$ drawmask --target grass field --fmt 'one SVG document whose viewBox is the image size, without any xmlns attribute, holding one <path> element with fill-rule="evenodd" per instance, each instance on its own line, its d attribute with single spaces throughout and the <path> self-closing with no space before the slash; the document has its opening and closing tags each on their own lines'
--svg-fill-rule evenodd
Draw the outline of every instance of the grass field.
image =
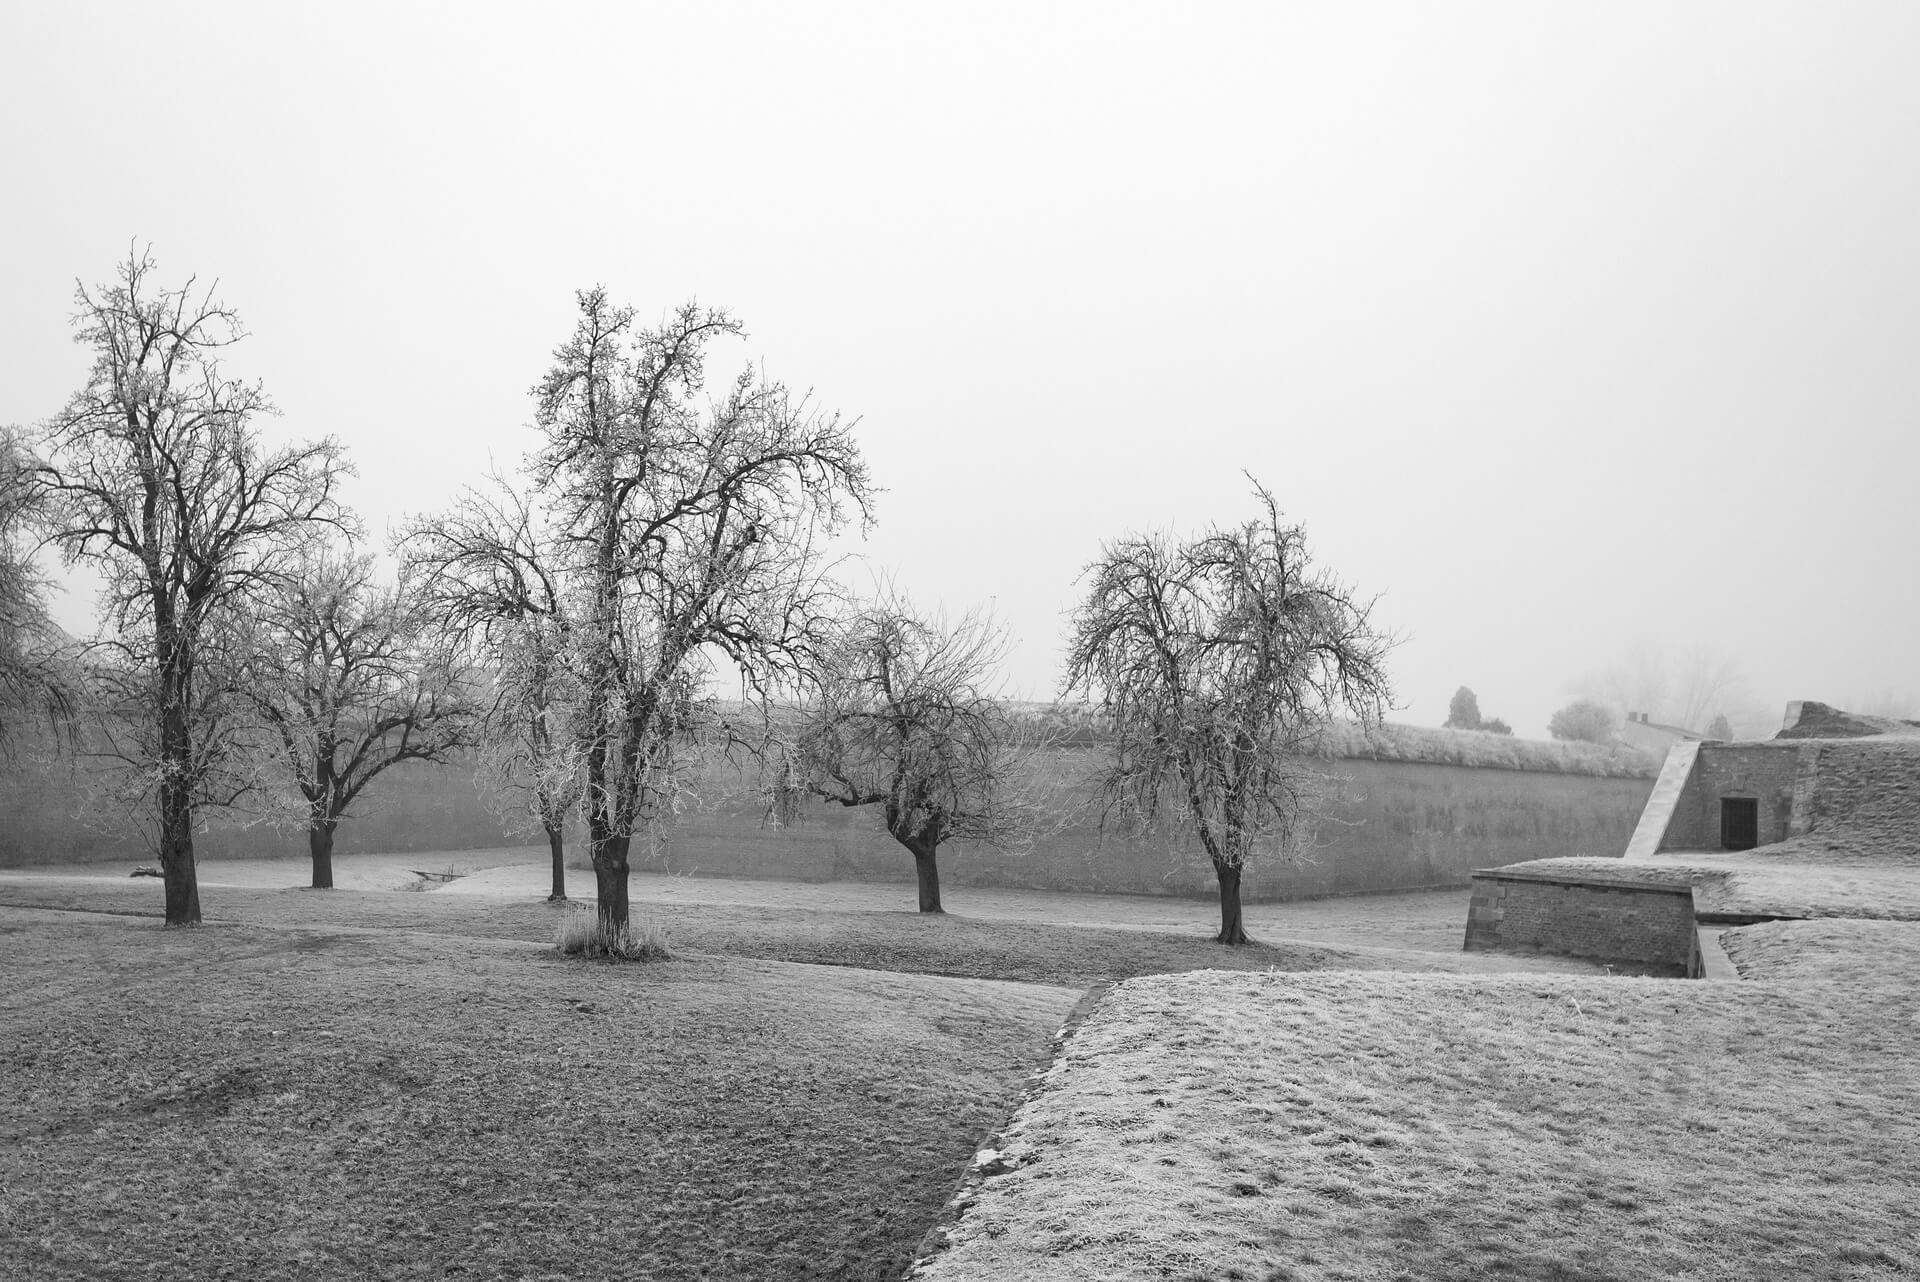
<svg viewBox="0 0 1920 1282">
<path fill-rule="evenodd" d="M 986 1179 L 927 1272 L 932 1282 L 1017 1278 L 1388 1279 L 1896 1278 L 1920 1270 L 1920 1001 L 1910 983 L 1920 924 L 1860 920 L 1768 923 L 1720 936 L 1747 983 L 1618 979 L 1571 960 L 1437 951 L 1438 919 L 1414 897 L 1274 909 L 1266 946 L 1235 950 L 1143 925 L 1185 911 L 1175 903 L 1085 900 L 1099 927 L 1057 924 L 1077 910 L 1065 896 L 987 900 L 1000 918 L 836 908 L 831 888 L 748 884 L 676 882 L 679 901 L 636 906 L 669 935 L 676 961 L 627 967 L 562 958 L 551 946 L 557 923 L 587 909 L 524 897 L 220 886 L 198 931 L 161 930 L 150 880 L 0 880 L 0 1276 L 27 1278 L 892 1279 L 902 1274 L 980 1145 L 1004 1130 L 1013 1171 Z M 1120 982 L 1054 1060 L 1054 1033 L 1090 986 Z"/>
<path fill-rule="evenodd" d="M 7 1278 L 183 1277 L 290 1278 L 896 1278 L 982 1136 L 998 1126 L 1079 993 L 1076 989 L 715 958 L 625 967 L 563 961 L 547 946 L 440 934 L 213 925 L 181 932 L 119 918 L 0 909 L 0 1015 L 0 1253 Z"/>
<path fill-rule="evenodd" d="M 894 972 L 986 978 L 1084 987 L 1130 976 L 1211 967 L 1246 969 L 1417 969 L 1474 973 L 1542 970 L 1590 973 L 1597 967 L 1574 959 L 1400 949 L 1301 942 L 1223 949 L 1199 931 L 1183 935 L 1138 930 L 1089 928 L 968 917 L 959 913 L 930 918 L 911 912 L 800 910 L 749 904 L 635 904 L 635 914 L 664 928 L 678 951 L 813 964 L 856 966 Z M 550 943 L 560 914 L 586 911 L 585 905 L 427 894 L 321 892 L 231 887 L 203 896 L 207 922 L 296 927 L 332 925 Z M 120 879 L 103 882 L 19 881 L 0 882 L 0 903 L 91 911 L 156 914 L 159 902 L 153 881 Z M 1368 935 L 1377 944 L 1389 938 L 1383 930 Z M 724 895 L 727 882 L 705 883 Z"/>
<path fill-rule="evenodd" d="M 1297 943 L 1227 951 L 1196 934 L 734 903 L 640 907 L 670 935 L 678 960 L 642 967 L 564 960 L 551 948 L 557 922 L 587 908 L 484 896 L 223 886 L 206 894 L 207 923 L 196 931 L 163 931 L 150 879 L 0 882 L 0 1274 L 32 1279 L 156 1276 L 259 1278 L 897 1278 L 983 1140 L 1000 1127 L 1052 1050 L 1052 1036 L 1087 986 L 1135 974 L 1227 964 L 1252 969 L 1540 969 L 1534 960 L 1388 948 L 1392 924 L 1348 908 L 1368 946 Z"/>
<path fill-rule="evenodd" d="M 1083 1025 L 1005 1139 L 1014 1171 L 991 1178 L 954 1232 L 954 1247 L 924 1271 L 928 1282 L 1034 1279 L 1332 1280 L 1521 1279 L 1610 1282 L 1646 1279 L 1901 1278 L 1920 1268 L 1920 1000 L 1904 979 L 1867 988 L 1832 981 L 1727 983 L 1551 977 L 1185 974 L 1122 984 Z"/>
</svg>

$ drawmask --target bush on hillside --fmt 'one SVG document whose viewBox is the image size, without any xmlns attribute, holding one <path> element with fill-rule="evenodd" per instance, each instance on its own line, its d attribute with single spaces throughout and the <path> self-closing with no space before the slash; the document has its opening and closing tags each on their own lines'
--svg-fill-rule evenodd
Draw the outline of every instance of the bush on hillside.
<svg viewBox="0 0 1920 1282">
<path fill-rule="evenodd" d="M 1554 713 L 1549 724 L 1549 733 L 1554 739 L 1604 745 L 1612 741 L 1618 722 L 1612 710 L 1593 700 L 1577 700 Z"/>
</svg>

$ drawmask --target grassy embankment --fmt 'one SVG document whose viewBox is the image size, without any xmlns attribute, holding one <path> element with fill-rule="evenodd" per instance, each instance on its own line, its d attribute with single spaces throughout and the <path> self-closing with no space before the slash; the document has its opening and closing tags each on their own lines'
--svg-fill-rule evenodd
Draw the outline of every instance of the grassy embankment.
<svg viewBox="0 0 1920 1282">
<path fill-rule="evenodd" d="M 1354 975 L 1181 975 L 1122 984 L 1081 1028 L 1005 1141 L 1015 1171 L 989 1179 L 927 1282 L 991 1279 L 1581 1279 L 1896 1278 L 1920 1267 L 1920 1000 L 1905 979 L 1916 953 L 1911 924 L 1778 923 L 1728 933 L 1731 952 L 1758 982 Z M 1846 967 L 1821 965 L 1835 939 L 1793 939 L 1813 928 L 1844 936 Z"/>
</svg>

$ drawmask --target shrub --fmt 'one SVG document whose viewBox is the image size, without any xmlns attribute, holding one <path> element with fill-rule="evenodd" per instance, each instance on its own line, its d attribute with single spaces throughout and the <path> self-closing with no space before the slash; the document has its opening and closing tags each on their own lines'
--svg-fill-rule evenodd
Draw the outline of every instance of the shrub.
<svg viewBox="0 0 1920 1282">
<path fill-rule="evenodd" d="M 556 932 L 556 946 L 562 953 L 590 958 L 604 958 L 628 961 L 659 961 L 672 959 L 663 930 L 649 923 L 636 926 L 632 922 L 611 931 L 596 913 L 572 913 L 562 921 Z"/>
<path fill-rule="evenodd" d="M 1443 728 L 1473 730 L 1481 729 L 1483 724 L 1475 693 L 1470 688 L 1463 686 L 1456 691 L 1450 703 L 1449 714 Z"/>
<path fill-rule="evenodd" d="M 1604 746 L 1613 739 L 1617 721 L 1611 709 L 1590 700 L 1577 700 L 1554 713 L 1549 724 L 1549 733 L 1554 739 L 1586 742 Z"/>
</svg>

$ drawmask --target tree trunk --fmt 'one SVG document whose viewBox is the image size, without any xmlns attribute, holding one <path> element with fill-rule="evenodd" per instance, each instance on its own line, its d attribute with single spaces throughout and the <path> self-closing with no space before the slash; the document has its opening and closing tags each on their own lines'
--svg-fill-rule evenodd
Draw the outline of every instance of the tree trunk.
<svg viewBox="0 0 1920 1282">
<path fill-rule="evenodd" d="M 333 840 L 337 822 L 315 819 L 310 821 L 308 828 L 309 846 L 312 868 L 311 887 L 315 889 L 334 889 L 332 862 Z"/>
<path fill-rule="evenodd" d="M 600 922 L 611 930 L 623 929 L 629 923 L 628 865 L 629 836 L 601 835 L 592 837 L 592 860 L 595 872 L 598 901 L 597 915 Z"/>
<path fill-rule="evenodd" d="M 567 897 L 565 882 L 564 847 L 564 829 L 558 825 L 544 825 L 549 842 L 551 859 L 551 891 L 548 902 L 566 901 Z"/>
<path fill-rule="evenodd" d="M 1241 903 L 1241 867 L 1216 859 L 1214 863 L 1219 885 L 1221 917 L 1221 928 L 1215 942 L 1231 945 L 1243 945 L 1251 942 L 1244 928 Z"/>
<path fill-rule="evenodd" d="M 201 920 L 201 910 L 197 887 L 197 874 L 192 838 L 192 815 L 190 799 L 183 784 L 162 783 L 159 795 L 161 825 L 159 854 L 163 876 L 166 925 L 197 925 Z"/>
<path fill-rule="evenodd" d="M 918 887 L 919 911 L 924 914 L 942 914 L 944 910 L 941 904 L 939 882 L 936 860 L 937 846 L 931 845 L 910 846 L 915 858 Z"/>
</svg>

